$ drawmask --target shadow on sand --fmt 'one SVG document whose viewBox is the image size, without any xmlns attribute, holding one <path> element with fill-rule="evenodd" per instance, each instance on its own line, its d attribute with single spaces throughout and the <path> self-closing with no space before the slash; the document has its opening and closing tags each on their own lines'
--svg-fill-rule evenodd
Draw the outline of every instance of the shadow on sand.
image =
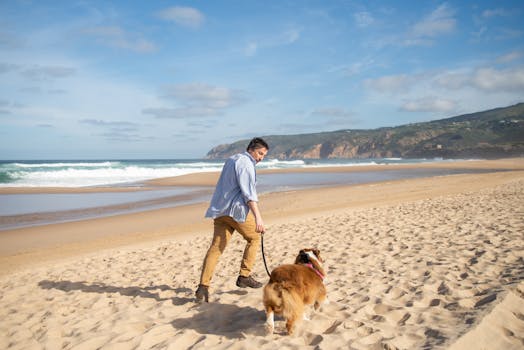
<svg viewBox="0 0 524 350">
<path fill-rule="evenodd" d="M 65 292 L 74 291 L 81 291 L 87 293 L 98 293 L 102 294 L 107 293 L 114 293 L 126 296 L 148 298 L 154 299 L 160 301 L 172 300 L 174 305 L 183 305 L 194 301 L 194 298 L 182 297 L 160 297 L 158 292 L 170 290 L 176 293 L 184 293 L 193 292 L 187 288 L 178 288 L 174 289 L 171 287 L 166 285 L 142 287 L 136 286 L 125 287 L 113 286 L 102 283 L 93 283 L 65 281 L 56 281 L 44 280 L 39 282 L 39 286 L 44 289 L 57 289 Z"/>
<path fill-rule="evenodd" d="M 231 304 L 223 304 L 212 302 L 210 303 L 203 303 L 198 306 L 198 313 L 190 317 L 177 319 L 171 322 L 174 328 L 179 329 L 192 329 L 201 334 L 210 334 L 223 336 L 230 339 L 234 339 L 243 338 L 247 335 L 260 335 L 263 330 L 263 322 L 265 318 L 264 312 L 255 308 L 247 306 L 242 307 Z"/>
<path fill-rule="evenodd" d="M 40 288 L 49 290 L 54 289 L 66 292 L 79 291 L 86 293 L 113 293 L 131 297 L 150 298 L 160 302 L 171 300 L 173 304 L 177 306 L 191 304 L 190 309 L 194 309 L 197 313 L 191 317 L 175 319 L 170 324 L 177 329 L 192 329 L 201 334 L 211 334 L 223 336 L 230 339 L 244 338 L 246 334 L 259 335 L 263 330 L 264 312 L 255 308 L 247 306 L 242 307 L 230 304 L 221 304 L 216 302 L 195 304 L 195 299 L 191 297 L 160 297 L 159 292 L 164 291 L 171 291 L 175 293 L 192 294 L 192 290 L 188 288 L 175 288 L 165 285 L 143 287 L 137 286 L 124 287 L 108 285 L 100 282 L 94 283 L 63 281 L 42 280 L 38 284 Z M 228 294 L 245 295 L 246 291 L 230 291 L 226 292 L 219 292 L 219 294 Z"/>
</svg>

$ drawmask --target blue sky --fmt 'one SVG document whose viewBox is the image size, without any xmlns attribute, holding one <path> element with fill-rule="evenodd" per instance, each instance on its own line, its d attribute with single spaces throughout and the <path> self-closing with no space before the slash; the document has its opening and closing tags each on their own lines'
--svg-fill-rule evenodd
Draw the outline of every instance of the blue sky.
<svg viewBox="0 0 524 350">
<path fill-rule="evenodd" d="M 295 134 L 346 129 L 369 129 L 431 120 L 524 102 L 524 3 L 520 1 L 245 1 L 47 1 L 13 0 L 0 2 L 0 159 L 201 158 L 215 145 L 262 135 Z"/>
</svg>

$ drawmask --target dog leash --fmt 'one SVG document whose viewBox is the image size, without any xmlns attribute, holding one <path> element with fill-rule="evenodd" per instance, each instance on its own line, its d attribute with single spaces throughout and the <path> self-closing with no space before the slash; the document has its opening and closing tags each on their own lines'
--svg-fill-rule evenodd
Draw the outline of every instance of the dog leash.
<svg viewBox="0 0 524 350">
<path fill-rule="evenodd" d="M 271 275 L 268 268 L 265 256 L 264 247 L 264 233 L 261 233 L 261 248 L 263 260 L 266 271 L 269 277 L 271 277 Z"/>
</svg>

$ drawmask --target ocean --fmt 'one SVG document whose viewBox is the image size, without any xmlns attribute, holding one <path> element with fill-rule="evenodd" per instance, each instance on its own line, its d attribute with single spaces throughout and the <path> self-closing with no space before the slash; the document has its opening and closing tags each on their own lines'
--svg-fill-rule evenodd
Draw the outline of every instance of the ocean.
<svg viewBox="0 0 524 350">
<path fill-rule="evenodd" d="M 177 176 L 194 173 L 221 171 L 224 160 L 182 159 L 184 160 L 104 160 L 0 161 L 0 187 L 30 187 L 37 188 L 54 187 L 79 188 L 92 187 L 101 190 L 88 193 L 20 193 L 14 194 L 0 193 L 0 231 L 8 229 L 122 214 L 159 208 L 171 207 L 207 201 L 211 198 L 213 187 L 160 187 L 143 186 L 143 181 L 152 179 Z M 349 185 L 392 180 L 477 172 L 483 170 L 435 168 L 402 169 L 393 165 L 397 164 L 451 162 L 440 159 L 406 159 L 389 158 L 383 159 L 349 160 L 344 159 L 318 160 L 293 160 L 287 161 L 265 160 L 257 165 L 257 169 L 277 169 L 304 168 L 306 172 L 294 173 L 264 173 L 257 175 L 257 188 L 259 193 L 276 192 L 335 185 Z M 307 172 L 307 169 L 329 166 L 339 166 L 356 167 L 365 165 L 371 166 L 370 170 L 359 172 Z M 132 187 L 135 191 L 104 192 L 104 187 Z M 373 170 L 373 165 L 392 164 L 387 170 Z"/>
<path fill-rule="evenodd" d="M 223 160 L 191 159 L 167 159 L 165 160 L 70 160 L 0 161 L 0 187 L 76 187 L 136 185 L 141 181 L 159 178 L 178 176 L 192 173 L 221 171 Z M 257 169 L 309 168 L 327 166 L 352 166 L 415 163 L 444 161 L 440 159 L 412 159 L 387 158 L 383 159 L 367 159 L 363 160 L 343 159 L 317 160 L 291 160 L 287 161 L 271 160 L 265 160 L 257 165 Z"/>
</svg>

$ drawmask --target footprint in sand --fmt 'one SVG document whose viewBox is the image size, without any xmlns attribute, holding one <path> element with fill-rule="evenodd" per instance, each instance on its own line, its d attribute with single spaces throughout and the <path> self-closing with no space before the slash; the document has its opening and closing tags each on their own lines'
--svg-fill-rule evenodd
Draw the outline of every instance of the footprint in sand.
<svg viewBox="0 0 524 350">
<path fill-rule="evenodd" d="M 400 325 L 400 326 L 404 325 L 407 320 L 411 317 L 410 313 L 403 309 L 397 309 L 399 310 L 394 310 L 384 315 L 385 318 L 390 324 L 395 325 Z"/>
</svg>

